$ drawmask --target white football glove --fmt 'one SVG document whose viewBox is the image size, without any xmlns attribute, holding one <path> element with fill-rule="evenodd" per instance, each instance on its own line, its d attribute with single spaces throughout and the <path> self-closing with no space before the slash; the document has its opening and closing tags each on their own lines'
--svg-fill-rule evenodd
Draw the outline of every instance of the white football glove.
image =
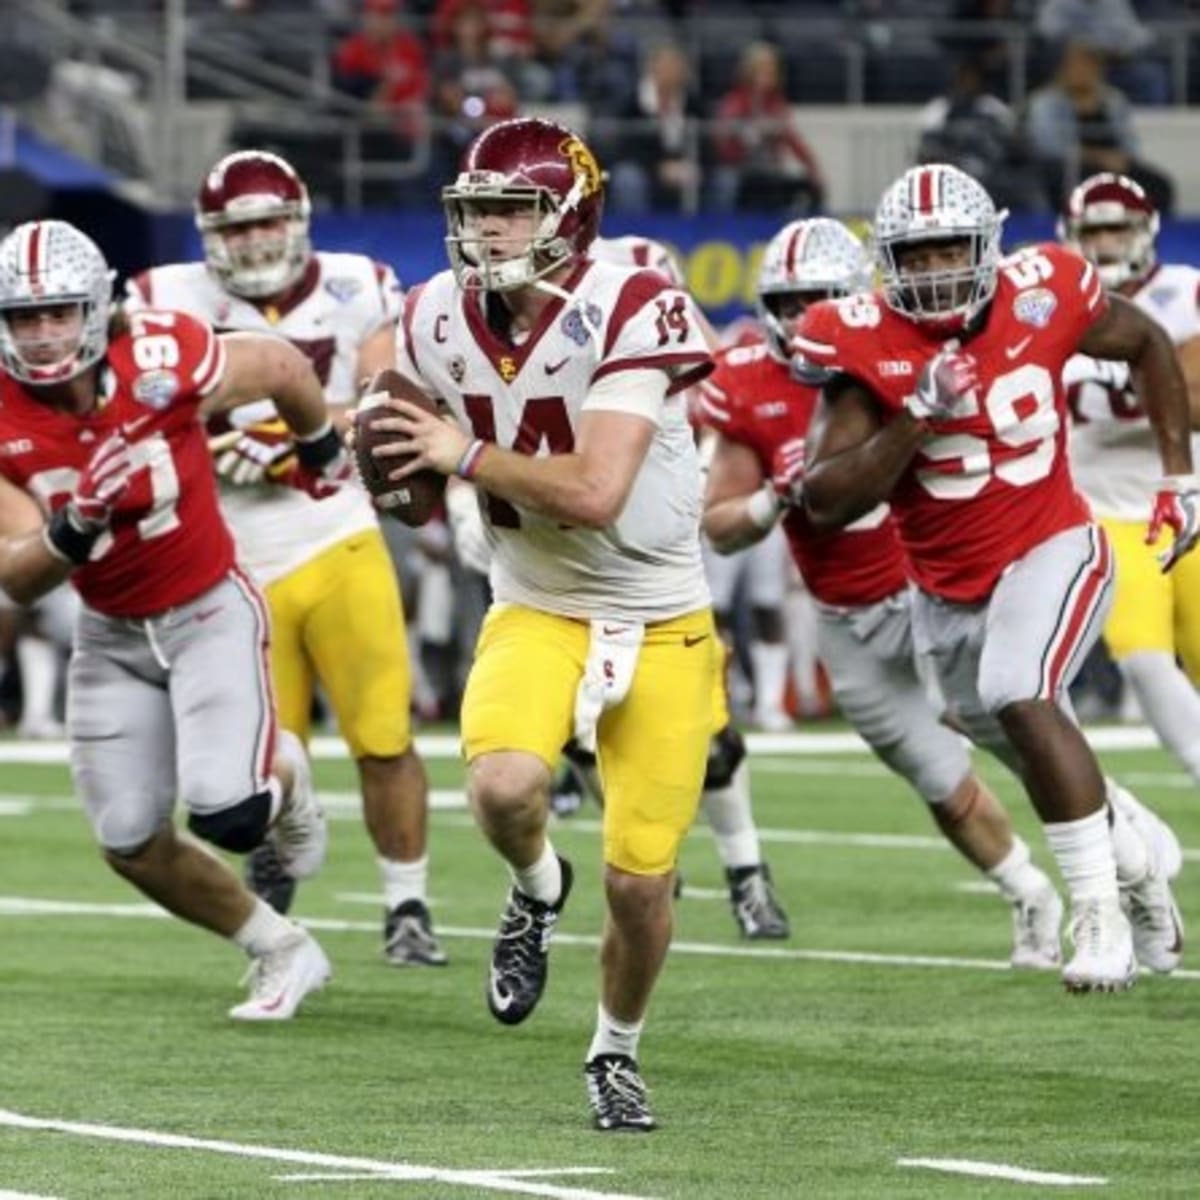
<svg viewBox="0 0 1200 1200">
<path fill-rule="evenodd" d="M 971 355 L 960 350 L 957 343 L 952 341 L 929 360 L 921 370 L 914 392 L 905 398 L 904 407 L 917 421 L 949 420 L 971 414 L 963 405 L 979 384 L 977 364 Z"/>
<path fill-rule="evenodd" d="M 244 429 L 237 429 L 209 438 L 209 448 L 214 460 L 215 471 L 220 478 L 236 486 L 252 486 L 280 481 L 296 464 L 296 452 L 291 432 L 283 421 L 277 419 L 257 423 Z"/>
<path fill-rule="evenodd" d="M 1159 484 L 1145 540 L 1148 546 L 1158 542 L 1164 526 L 1169 526 L 1174 532 L 1173 544 L 1157 556 L 1163 572 L 1169 571 L 1183 555 L 1192 550 L 1200 539 L 1200 475 L 1166 475 Z"/>
</svg>

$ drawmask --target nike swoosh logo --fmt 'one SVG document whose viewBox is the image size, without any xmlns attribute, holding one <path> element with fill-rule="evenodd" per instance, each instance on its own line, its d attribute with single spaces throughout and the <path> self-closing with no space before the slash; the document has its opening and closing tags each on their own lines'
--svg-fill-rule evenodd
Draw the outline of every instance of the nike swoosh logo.
<svg viewBox="0 0 1200 1200">
<path fill-rule="evenodd" d="M 1005 348 L 1005 355 L 1007 359 L 1011 361 L 1023 352 L 1033 339 L 1033 335 L 1029 335 L 1017 344 L 1013 346 Z"/>
<path fill-rule="evenodd" d="M 689 648 L 707 640 L 710 635 L 706 634 L 700 635 L 685 635 L 683 639 L 684 646 Z"/>
<path fill-rule="evenodd" d="M 606 636 L 613 636 L 627 631 L 630 627 L 626 625 L 604 625 L 601 632 Z"/>
<path fill-rule="evenodd" d="M 194 620 L 198 622 L 204 622 L 219 614 L 222 610 L 221 606 L 195 613 Z"/>
<path fill-rule="evenodd" d="M 545 372 L 548 376 L 556 374 L 569 361 L 569 357 L 561 360 L 555 364 L 546 364 L 545 368 Z"/>
<path fill-rule="evenodd" d="M 152 419 L 152 415 L 146 414 L 132 421 L 125 422 L 122 426 L 122 433 L 127 436 L 131 436 L 139 430 L 144 425 Z"/>
<path fill-rule="evenodd" d="M 499 988 L 500 975 L 493 967 L 489 976 L 489 988 L 493 1007 L 500 1012 L 506 1012 L 513 1004 L 513 996 Z"/>
</svg>

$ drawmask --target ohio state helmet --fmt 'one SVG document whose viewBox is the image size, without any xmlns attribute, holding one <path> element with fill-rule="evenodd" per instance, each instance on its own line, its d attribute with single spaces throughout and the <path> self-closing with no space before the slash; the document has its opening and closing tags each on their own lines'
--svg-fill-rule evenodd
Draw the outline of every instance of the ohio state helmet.
<svg viewBox="0 0 1200 1200">
<path fill-rule="evenodd" d="M 96 244 L 78 228 L 57 219 L 19 224 L 0 244 L 0 362 L 6 372 L 26 384 L 44 386 L 72 379 L 100 360 L 106 352 L 114 275 Z M 62 356 L 49 364 L 34 364 L 25 359 L 12 334 L 7 317 L 13 310 L 79 304 L 82 318 L 79 336 L 74 345 L 64 346 Z"/>
<path fill-rule="evenodd" d="M 448 224 L 447 249 L 456 279 L 463 288 L 502 292 L 518 288 L 540 279 L 572 257 L 584 254 L 598 232 L 603 202 L 603 174 L 591 150 L 578 134 L 562 124 L 531 116 L 500 122 L 486 129 L 469 145 L 456 181 L 443 189 L 442 198 Z M 511 201 L 535 208 L 537 222 L 529 243 L 507 258 L 492 259 L 482 252 L 473 201 Z"/>
<path fill-rule="evenodd" d="M 767 334 L 767 346 L 775 357 L 785 361 L 792 356 L 790 324 L 773 311 L 773 297 L 804 294 L 817 298 L 847 295 L 871 287 L 872 265 L 868 252 L 860 240 L 839 221 L 828 218 L 812 218 L 791 222 L 774 235 L 763 253 L 756 290 L 756 307 L 758 318 Z"/>
<path fill-rule="evenodd" d="M 202 238 L 207 266 L 221 285 L 234 294 L 253 300 L 276 295 L 298 282 L 312 255 L 309 229 L 311 206 L 306 186 L 291 165 L 281 157 L 270 152 L 250 150 L 229 154 L 208 171 L 195 203 L 195 221 Z M 282 236 L 266 232 L 231 244 L 225 234 L 239 225 L 282 217 L 287 221 Z"/>
<path fill-rule="evenodd" d="M 960 169 L 944 163 L 911 167 L 883 193 L 874 218 L 873 244 L 886 304 L 911 319 L 951 329 L 963 326 L 989 303 L 996 290 L 1002 225 L 1008 211 L 998 211 L 984 187 Z M 901 274 L 897 252 L 913 244 L 967 239 L 970 247 L 970 264 L 964 268 Z"/>
<path fill-rule="evenodd" d="M 1156 262 L 1155 243 L 1159 228 L 1159 214 L 1142 186 L 1126 176 L 1106 172 L 1094 175 L 1081 182 L 1072 192 L 1058 224 L 1058 238 L 1095 264 L 1104 287 L 1112 290 L 1128 281 L 1144 278 Z M 1103 259 L 1085 249 L 1083 242 L 1086 232 L 1100 228 L 1122 228 L 1128 231 L 1123 250 L 1114 256 Z"/>
</svg>

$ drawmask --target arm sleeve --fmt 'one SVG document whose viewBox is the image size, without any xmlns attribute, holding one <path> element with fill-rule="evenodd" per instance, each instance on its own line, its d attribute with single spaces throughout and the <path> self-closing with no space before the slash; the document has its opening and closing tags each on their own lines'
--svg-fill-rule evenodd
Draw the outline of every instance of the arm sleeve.
<svg viewBox="0 0 1200 1200">
<path fill-rule="evenodd" d="M 661 424 L 662 409 L 668 393 L 668 378 L 658 369 L 630 369 L 617 374 L 611 374 L 593 382 L 582 404 L 582 412 L 617 412 L 646 418 L 657 426 Z"/>
</svg>

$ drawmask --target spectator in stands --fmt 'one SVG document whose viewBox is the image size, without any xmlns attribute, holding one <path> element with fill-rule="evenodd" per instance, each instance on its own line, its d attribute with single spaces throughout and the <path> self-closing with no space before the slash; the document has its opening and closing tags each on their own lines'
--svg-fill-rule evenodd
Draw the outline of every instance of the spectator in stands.
<svg viewBox="0 0 1200 1200">
<path fill-rule="evenodd" d="M 714 178 L 714 207 L 726 211 L 731 209 L 809 213 L 821 208 L 825 187 L 816 159 L 799 131 L 784 89 L 782 66 L 778 50 L 767 42 L 753 42 L 742 52 L 733 88 L 720 100 L 716 112 L 715 148 L 718 165 Z"/>
<path fill-rule="evenodd" d="M 972 58 L 983 73 L 985 90 L 997 96 L 1010 97 L 1010 65 L 1016 49 L 1012 40 L 1003 33 L 1002 24 L 1012 24 L 1014 32 L 1026 23 L 1032 14 L 1033 0 L 956 0 L 949 15 L 957 28 L 942 39 L 949 53 L 957 59 Z"/>
<path fill-rule="evenodd" d="M 1170 80 L 1166 62 L 1142 57 L 1154 41 L 1153 33 L 1141 22 L 1130 0 L 1042 0 L 1036 19 L 1036 32 L 1048 41 L 1060 44 L 1070 40 L 1084 41 L 1108 57 L 1110 80 L 1138 104 L 1163 105 L 1170 103 Z"/>
<path fill-rule="evenodd" d="M 367 101 L 377 108 L 396 116 L 398 131 L 407 138 L 415 137 L 421 128 L 429 92 L 429 77 L 425 51 L 419 39 L 403 27 L 400 19 L 401 5 L 399 0 L 363 0 L 361 29 L 338 43 L 333 58 L 333 82 L 340 91 Z"/>
<path fill-rule="evenodd" d="M 646 44 L 644 23 L 628 28 L 616 20 L 616 4 L 611 0 L 535 0 L 535 26 L 540 61 L 551 75 L 554 99 L 561 102 L 579 102 L 589 114 L 611 111 L 615 106 L 627 104 L 637 85 L 641 44 Z M 628 15 L 629 4 L 620 3 L 622 16 Z"/>
<path fill-rule="evenodd" d="M 917 163 L 949 162 L 981 181 L 997 205 L 1019 211 L 1052 211 L 1040 170 L 1028 157 L 1014 112 L 1001 100 L 987 91 L 982 63 L 972 57 L 956 62 L 950 92 L 930 102 L 920 113 L 921 136 L 917 152 Z"/>
<path fill-rule="evenodd" d="M 501 59 L 515 58 L 522 59 L 532 57 L 535 45 L 531 6 L 528 0 L 489 0 L 484 6 L 488 20 L 488 35 L 492 54 Z M 459 9 L 474 2 L 471 0 L 438 0 L 431 19 L 431 41 L 435 51 L 448 49 L 453 41 L 453 22 Z"/>
<path fill-rule="evenodd" d="M 1139 159 L 1139 144 L 1128 99 L 1118 90 L 1105 82 L 1105 55 L 1090 45 L 1073 41 L 1066 46 L 1053 81 L 1031 95 L 1026 116 L 1026 129 L 1032 151 L 1043 161 L 1051 196 L 1057 206 L 1081 178 L 1102 171 L 1124 174 L 1136 180 L 1146 190 L 1159 212 L 1168 213 L 1173 209 L 1174 187 L 1170 179 L 1162 172 Z"/>
<path fill-rule="evenodd" d="M 700 183 L 699 144 L 700 106 L 692 87 L 691 63 L 683 51 L 673 44 L 662 44 L 650 53 L 635 92 L 621 102 L 617 96 L 608 111 L 601 101 L 593 111 L 601 114 L 592 123 L 591 137 L 602 162 L 609 165 L 608 203 L 616 210 L 637 211 L 660 209 L 694 211 L 698 204 Z"/>
</svg>

